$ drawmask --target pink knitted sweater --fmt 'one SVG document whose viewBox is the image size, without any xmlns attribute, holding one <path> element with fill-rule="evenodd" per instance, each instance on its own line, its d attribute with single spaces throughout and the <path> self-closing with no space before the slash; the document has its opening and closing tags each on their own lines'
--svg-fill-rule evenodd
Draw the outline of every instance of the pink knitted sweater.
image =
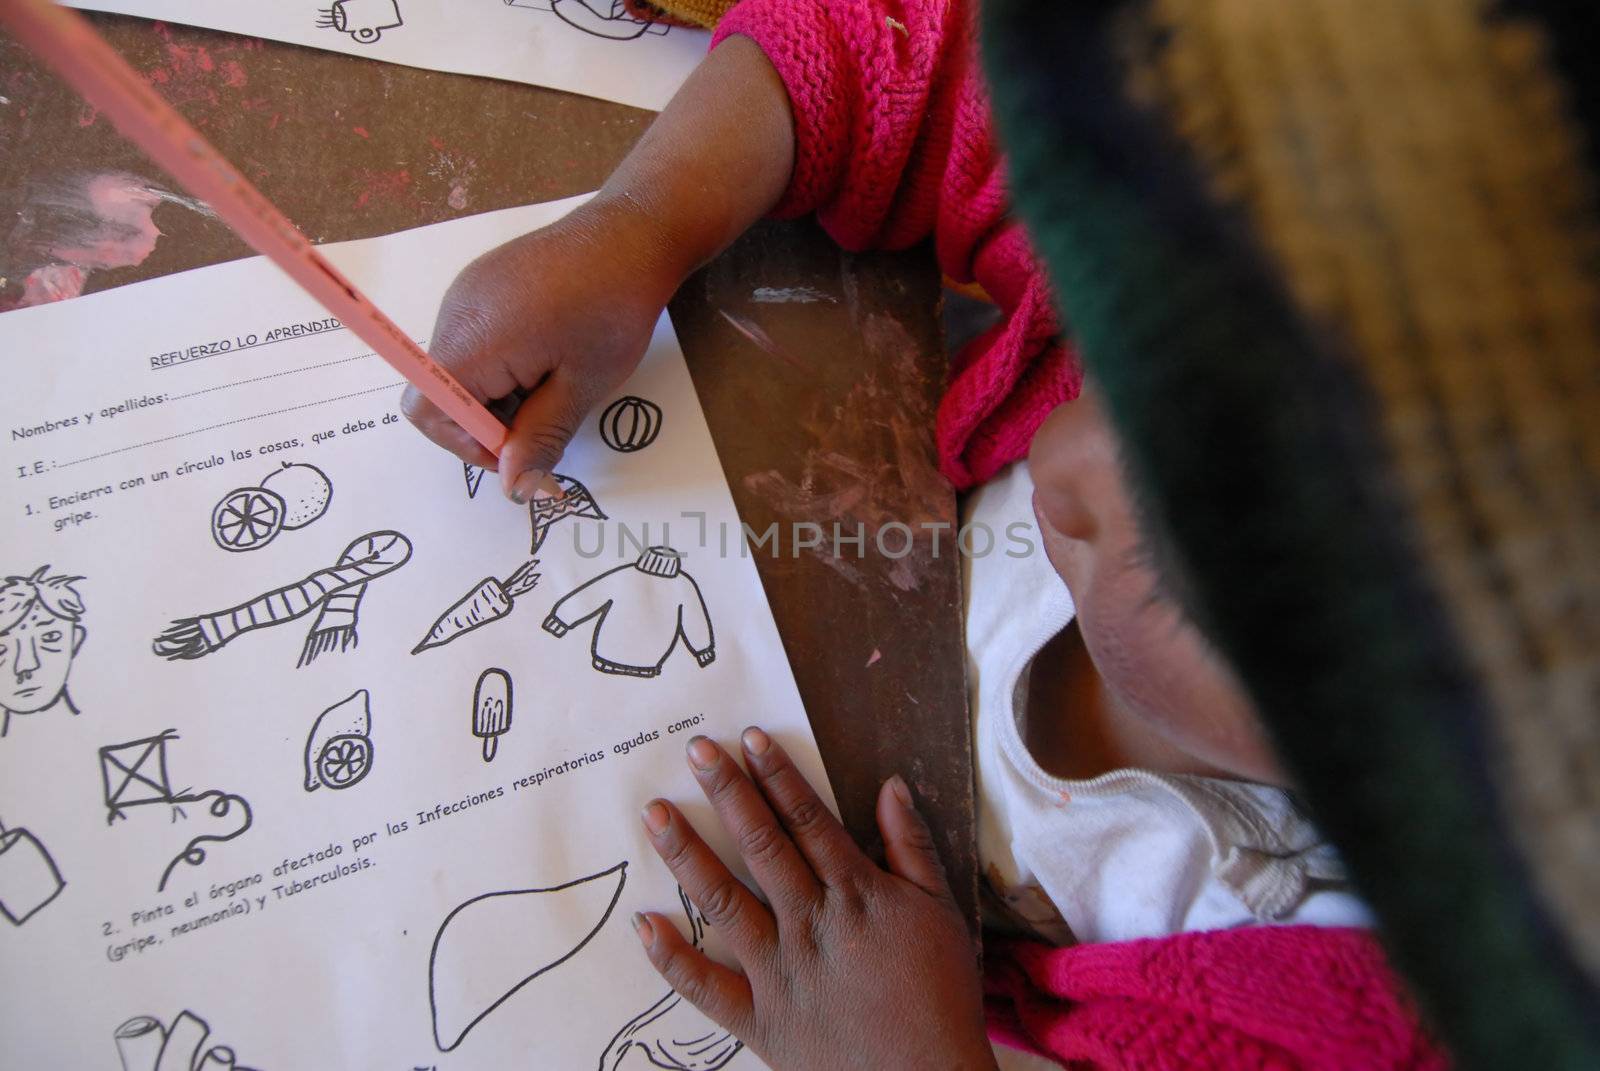
<svg viewBox="0 0 1600 1071">
<path fill-rule="evenodd" d="M 936 438 L 941 469 L 959 489 L 981 483 L 1006 464 L 1025 455 L 1035 430 L 1055 406 L 1078 395 L 1082 372 L 1063 346 L 1046 279 L 1021 226 L 1008 217 L 1005 178 L 977 60 L 970 4 L 941 0 L 743 0 L 721 20 L 714 41 L 739 33 L 754 40 L 774 64 L 790 95 L 796 135 L 795 175 L 775 214 L 788 218 L 813 213 L 838 244 L 849 250 L 904 248 L 932 236 L 942 271 L 957 283 L 976 283 L 1000 306 L 1005 318 L 958 353 L 937 415 Z"/>
<path fill-rule="evenodd" d="M 1044 274 L 1020 225 L 1008 217 L 1005 177 L 977 64 L 970 5 L 954 0 L 742 0 L 718 25 L 715 42 L 737 33 L 753 39 L 773 63 L 789 91 L 796 133 L 796 171 L 775 214 L 791 217 L 814 213 L 830 235 L 846 249 L 903 248 L 932 236 L 942 271 L 957 283 L 977 283 L 999 304 L 1005 318 L 957 355 L 935 429 L 941 468 L 958 488 L 970 487 L 1026 453 L 1036 428 L 1055 406 L 1078 395 L 1082 373 L 1063 343 Z M 1422 1028 L 1374 938 L 1362 931 L 1303 927 L 1258 927 L 1121 943 L 1057 948 L 1021 941 L 990 948 L 987 981 L 992 1034 L 999 1040 L 1053 1056 L 1075 1067 L 1131 1069 L 1441 1069 L 1447 1061 Z"/>
<path fill-rule="evenodd" d="M 1300 926 L 1261 926 L 1117 943 L 1051 948 L 1030 941 L 990 946 L 986 984 L 991 1037 L 1013 1046 L 1048 1055 L 1072 1068 L 1315 1071 L 1381 1070 L 1444 1071 L 1449 1059 L 1422 1027 L 1374 937 L 1362 930 Z"/>
</svg>

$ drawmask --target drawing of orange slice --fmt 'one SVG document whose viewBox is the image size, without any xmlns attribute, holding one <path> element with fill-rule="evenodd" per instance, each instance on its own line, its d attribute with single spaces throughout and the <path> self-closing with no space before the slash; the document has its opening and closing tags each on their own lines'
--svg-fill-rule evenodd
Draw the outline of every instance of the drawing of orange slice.
<svg viewBox="0 0 1600 1071">
<path fill-rule="evenodd" d="M 230 552 L 250 551 L 266 545 L 282 531 L 287 510 L 284 499 L 275 492 L 259 487 L 237 489 L 228 493 L 214 508 L 211 520 L 212 536 L 219 547 Z"/>
<path fill-rule="evenodd" d="M 365 777 L 371 766 L 373 750 L 370 740 L 365 736 L 349 734 L 334 736 L 323 747 L 317 761 L 317 775 L 324 785 L 335 790 L 351 787 Z"/>
</svg>

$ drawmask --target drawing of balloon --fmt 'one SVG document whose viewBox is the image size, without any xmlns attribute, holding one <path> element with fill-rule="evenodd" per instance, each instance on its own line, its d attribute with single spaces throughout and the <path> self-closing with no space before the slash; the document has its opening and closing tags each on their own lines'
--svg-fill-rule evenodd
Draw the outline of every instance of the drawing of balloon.
<svg viewBox="0 0 1600 1071">
<path fill-rule="evenodd" d="M 613 450 L 626 453 L 642 450 L 653 443 L 660 431 L 663 417 L 661 408 L 654 403 L 636 396 L 626 395 L 611 403 L 603 412 L 599 420 L 599 428 L 602 439 Z"/>
<path fill-rule="evenodd" d="M 336 791 L 351 787 L 370 773 L 373 756 L 369 694 L 366 689 L 359 689 L 344 700 L 323 711 L 314 723 L 308 735 L 305 752 L 305 791 L 311 792 L 322 786 Z"/>
<path fill-rule="evenodd" d="M 429 960 L 429 993 L 435 1041 L 440 1052 L 454 1051 L 473 1028 L 531 982 L 576 956 L 596 935 L 613 913 L 626 881 L 626 860 L 601 872 L 551 887 L 487 893 L 461 903 L 447 915 L 435 936 Z"/>
<path fill-rule="evenodd" d="M 284 461 L 280 468 L 267 475 L 258 486 L 237 488 L 229 492 L 214 507 L 211 517 L 211 536 L 221 549 L 232 552 L 242 552 L 260 549 L 273 541 L 281 531 L 301 529 L 323 516 L 331 501 L 332 485 L 325 473 L 314 465 Z"/>
</svg>

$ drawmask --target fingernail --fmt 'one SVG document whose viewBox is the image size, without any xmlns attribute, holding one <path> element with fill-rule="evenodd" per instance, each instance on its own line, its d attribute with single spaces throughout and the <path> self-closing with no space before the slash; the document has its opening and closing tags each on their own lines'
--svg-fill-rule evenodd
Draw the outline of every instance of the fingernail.
<svg viewBox="0 0 1600 1071">
<path fill-rule="evenodd" d="M 653 925 L 642 913 L 634 912 L 631 918 L 631 923 L 639 939 L 644 946 L 648 947 L 653 943 L 654 937 Z"/>
<path fill-rule="evenodd" d="M 542 470 L 535 468 L 530 468 L 521 473 L 512 484 L 510 496 L 513 501 L 520 505 L 525 505 L 532 499 L 539 490 L 547 475 Z"/>
<path fill-rule="evenodd" d="M 660 800 L 655 800 L 646 805 L 641 812 L 641 818 L 648 831 L 653 835 L 659 835 L 666 829 L 670 821 L 670 813 L 664 804 Z"/>
<path fill-rule="evenodd" d="M 769 749 L 771 745 L 771 738 L 759 727 L 751 726 L 744 731 L 741 737 L 742 744 L 749 755 L 758 757 L 764 755 Z"/>
<path fill-rule="evenodd" d="M 909 787 L 899 774 L 895 774 L 888 780 L 891 790 L 902 805 L 909 809 L 914 807 L 912 796 Z"/>
<path fill-rule="evenodd" d="M 697 735 L 690 740 L 686 748 L 688 756 L 693 765 L 703 771 L 708 771 L 715 767 L 718 757 L 718 751 L 714 744 L 706 737 L 702 735 Z"/>
</svg>

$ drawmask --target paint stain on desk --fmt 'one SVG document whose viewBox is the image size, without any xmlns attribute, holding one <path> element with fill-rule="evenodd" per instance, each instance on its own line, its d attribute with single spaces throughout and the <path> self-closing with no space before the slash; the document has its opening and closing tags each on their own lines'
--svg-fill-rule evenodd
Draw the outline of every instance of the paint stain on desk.
<svg viewBox="0 0 1600 1071">
<path fill-rule="evenodd" d="M 32 181 L 5 247 L 6 277 L 15 281 L 0 298 L 0 308 L 25 307 L 79 296 L 94 271 L 135 266 L 143 262 L 155 249 L 162 234 L 152 215 L 157 207 L 168 202 L 211 217 L 211 209 L 195 199 L 173 193 L 136 174 L 120 171 L 66 173 Z"/>
<path fill-rule="evenodd" d="M 923 524 L 936 524 L 948 508 L 950 488 L 937 469 L 928 436 L 934 417 L 925 397 L 925 376 L 917 364 L 917 341 L 892 317 L 868 314 L 859 323 L 868 352 L 885 355 L 879 371 L 862 376 L 840 403 L 802 418 L 801 424 L 813 442 L 800 456 L 797 474 L 773 469 L 744 476 L 742 486 L 764 499 L 778 516 L 819 523 L 830 538 L 809 551 L 858 588 L 867 582 L 866 574 L 848 553 L 834 554 L 830 537 L 836 523 L 846 537 L 864 528 L 869 553 L 882 552 L 892 561 L 885 577 L 895 590 L 918 591 L 936 555 L 951 554 L 954 534 L 945 530 L 935 552 L 932 533 Z M 885 412 L 885 396 L 903 403 Z"/>
<path fill-rule="evenodd" d="M 263 46 L 259 39 L 239 37 L 214 46 L 183 43 L 165 23 L 157 23 L 153 31 L 163 44 L 163 60 L 142 72 L 170 103 L 182 109 L 184 105 L 201 103 L 214 106 L 224 103 L 223 90 L 241 90 L 247 87 L 250 79 L 240 58 L 261 50 Z M 205 112 L 195 113 L 193 121 L 202 128 L 206 125 Z"/>
<path fill-rule="evenodd" d="M 356 192 L 354 207 L 360 210 L 375 200 L 381 203 L 410 202 L 415 200 L 412 175 L 408 169 L 382 170 L 360 169 L 354 173 Z"/>
<path fill-rule="evenodd" d="M 468 206 L 470 198 L 470 187 L 478 169 L 477 159 L 469 154 L 452 150 L 439 138 L 431 138 L 430 143 L 436 154 L 434 161 L 428 168 L 427 175 L 441 186 L 449 187 L 444 202 L 455 211 L 464 211 Z"/>
</svg>

